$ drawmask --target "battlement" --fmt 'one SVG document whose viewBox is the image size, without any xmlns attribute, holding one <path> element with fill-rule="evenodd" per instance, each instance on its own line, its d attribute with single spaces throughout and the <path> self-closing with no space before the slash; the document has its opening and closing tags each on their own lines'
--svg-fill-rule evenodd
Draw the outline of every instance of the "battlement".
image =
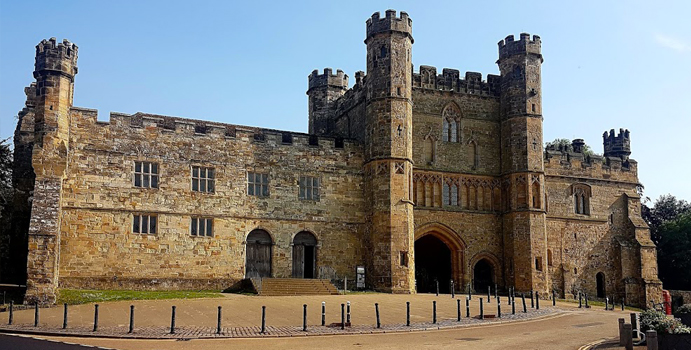
<svg viewBox="0 0 691 350">
<path fill-rule="evenodd" d="M 629 130 L 626 130 L 620 127 L 619 131 L 619 135 L 615 135 L 615 130 L 613 129 L 610 130 L 609 135 L 606 131 L 603 133 L 603 137 L 604 153 L 605 157 L 616 157 L 620 158 L 624 160 L 628 159 L 631 153 L 630 134 Z"/>
<path fill-rule="evenodd" d="M 396 32 L 405 34 L 410 37 L 411 41 L 413 41 L 412 36 L 412 19 L 410 19 L 407 13 L 403 11 L 400 12 L 400 17 L 396 17 L 396 11 L 390 9 L 385 12 L 385 17 L 380 19 L 380 12 L 375 12 L 366 22 L 366 27 L 367 39 L 377 34 L 382 33 Z"/>
<path fill-rule="evenodd" d="M 437 74 L 437 67 L 421 65 L 418 73 L 413 73 L 413 87 L 435 90 L 448 91 L 452 91 L 471 94 L 491 96 L 499 96 L 501 77 L 497 75 L 487 74 L 487 81 L 483 80 L 482 74 L 478 72 L 465 72 L 464 78 L 460 78 L 460 71 L 455 69 L 443 68 L 442 74 Z"/>
<path fill-rule="evenodd" d="M 632 182 L 637 182 L 637 162 L 632 159 L 624 159 L 607 155 L 588 154 L 584 153 L 585 148 L 585 143 L 583 139 L 574 139 L 570 145 L 553 145 L 546 148 L 544 152 L 544 163 L 546 175 L 565 175 L 595 179 L 612 180 Z"/>
<path fill-rule="evenodd" d="M 36 47 L 35 69 L 34 76 L 37 77 L 40 72 L 56 72 L 73 77 L 77 72 L 77 62 L 78 46 L 65 39 L 59 44 L 54 37 L 47 40 L 42 40 Z"/>
<path fill-rule="evenodd" d="M 324 74 L 319 74 L 318 70 L 315 69 L 308 77 L 308 91 L 313 88 L 322 87 L 332 87 L 344 89 L 348 89 L 348 75 L 338 68 L 336 74 L 333 74 L 331 68 L 324 68 Z"/>
<path fill-rule="evenodd" d="M 518 41 L 515 40 L 513 35 L 509 35 L 503 40 L 499 41 L 498 45 L 499 51 L 499 59 L 501 59 L 520 54 L 532 54 L 541 55 L 541 38 L 537 35 L 533 35 L 531 41 L 530 34 L 526 33 L 521 33 Z"/>
</svg>

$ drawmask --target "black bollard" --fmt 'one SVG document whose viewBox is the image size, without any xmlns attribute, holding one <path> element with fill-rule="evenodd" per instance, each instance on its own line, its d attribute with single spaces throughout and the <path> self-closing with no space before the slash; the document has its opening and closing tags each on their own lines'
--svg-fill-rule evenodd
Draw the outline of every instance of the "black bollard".
<svg viewBox="0 0 691 350">
<path fill-rule="evenodd" d="M 325 302 L 322 302 L 322 306 L 321 311 L 322 311 L 321 318 L 321 325 L 324 326 L 325 326 Z"/>
<path fill-rule="evenodd" d="M 500 318 L 501 318 L 501 307 L 500 298 L 501 297 L 497 296 L 497 317 Z"/>
<path fill-rule="evenodd" d="M 495 284 L 494 295 L 496 300 L 498 297 L 498 291 L 497 284 Z"/>
<path fill-rule="evenodd" d="M 515 315 L 515 297 L 511 297 L 509 298 L 513 299 L 511 303 L 512 309 L 512 315 Z"/>
<path fill-rule="evenodd" d="M 491 286 L 488 286 L 487 297 L 487 301 L 489 304 L 491 297 Z"/>
<path fill-rule="evenodd" d="M 609 309 L 609 297 L 606 297 L 605 300 L 605 311 L 608 311 Z"/>
<path fill-rule="evenodd" d="M 484 315 L 483 300 L 484 299 L 480 298 L 480 305 L 479 303 L 480 309 L 480 317 L 478 318 L 483 319 L 484 319 Z"/>
<path fill-rule="evenodd" d="M 407 311 L 406 316 L 406 326 L 410 326 L 410 302 L 406 302 L 406 307 Z"/>
<path fill-rule="evenodd" d="M 303 331 L 307 331 L 307 304 L 304 304 L 303 307 Z"/>
<path fill-rule="evenodd" d="M 579 304 L 578 308 L 582 308 L 583 307 L 582 304 L 582 295 L 579 291 L 578 296 L 579 300 Z"/>
<path fill-rule="evenodd" d="M 134 325 L 134 305 L 132 305 L 131 304 L 130 309 L 129 328 L 128 333 L 133 333 Z"/>
<path fill-rule="evenodd" d="M 531 289 L 530 294 L 531 308 L 534 308 L 535 307 L 534 300 L 533 292 Z"/>
<path fill-rule="evenodd" d="M 37 301 L 35 304 L 35 314 L 34 327 L 38 327 L 39 321 L 39 309 Z"/>
<path fill-rule="evenodd" d="M 8 325 L 12 325 L 13 321 L 13 301 L 10 301 L 9 310 L 9 316 Z"/>
<path fill-rule="evenodd" d="M 621 311 L 624 311 L 625 309 L 625 300 L 623 297 L 621 300 Z"/>
<path fill-rule="evenodd" d="M 266 332 L 266 306 L 262 306 L 262 311 L 261 330 L 261 334 L 265 334 Z"/>
<path fill-rule="evenodd" d="M 468 285 L 467 289 L 468 287 L 467 291 L 468 289 L 468 299 L 471 300 L 472 300 L 471 284 L 469 282 Z"/>
<path fill-rule="evenodd" d="M 461 303 L 460 299 L 457 299 L 457 321 L 459 321 L 460 323 L 461 317 Z"/>
<path fill-rule="evenodd" d="M 376 328 L 380 328 L 381 326 L 380 322 L 379 307 L 378 303 L 375 303 L 376 321 Z"/>
<path fill-rule="evenodd" d="M 347 308 L 346 312 L 347 320 L 346 318 L 346 323 L 349 324 L 351 323 L 351 306 L 350 301 L 347 301 L 346 308 Z"/>
<path fill-rule="evenodd" d="M 96 304 L 94 306 L 94 323 L 93 332 L 96 332 L 98 328 L 98 314 L 99 306 L 100 305 Z"/>
<path fill-rule="evenodd" d="M 450 283 L 451 293 L 451 297 L 454 298 L 455 298 L 455 295 L 454 282 L 452 279 Z"/>
<path fill-rule="evenodd" d="M 588 308 L 590 308 L 589 303 L 589 299 L 587 293 L 585 295 L 585 306 L 586 310 Z"/>
<path fill-rule="evenodd" d="M 523 310 L 524 313 L 527 313 L 527 310 L 525 298 L 525 294 L 523 293 L 521 293 L 522 302 Z"/>
<path fill-rule="evenodd" d="M 535 294 L 535 301 L 536 309 L 538 310 L 540 309 L 539 302 L 539 292 L 536 291 Z"/>
<path fill-rule="evenodd" d="M 67 328 L 68 309 L 68 307 L 67 303 L 64 303 L 64 309 L 63 320 L 63 324 L 62 328 L 65 329 Z"/>
<path fill-rule="evenodd" d="M 437 314 L 436 301 L 433 301 L 433 324 L 436 324 L 437 322 Z"/>
<path fill-rule="evenodd" d="M 172 306 L 171 311 L 171 321 L 170 334 L 175 334 L 175 318 L 176 306 Z"/>
<path fill-rule="evenodd" d="M 218 306 L 217 323 L 217 327 L 216 334 L 221 334 L 221 330 L 222 314 L 222 307 L 220 306 Z"/>
<path fill-rule="evenodd" d="M 556 306 L 556 294 L 554 290 L 552 292 L 552 305 L 555 306 Z"/>
<path fill-rule="evenodd" d="M 511 305 L 511 287 L 509 287 L 507 293 L 507 305 Z"/>
<path fill-rule="evenodd" d="M 466 317 L 469 318 L 470 316 L 469 300 L 467 297 L 466 302 Z"/>
<path fill-rule="evenodd" d="M 344 330 L 345 328 L 345 304 L 342 303 L 341 306 L 341 329 Z"/>
<path fill-rule="evenodd" d="M 439 281 L 437 280 L 435 280 L 436 286 L 436 296 L 440 295 L 439 294 Z"/>
</svg>

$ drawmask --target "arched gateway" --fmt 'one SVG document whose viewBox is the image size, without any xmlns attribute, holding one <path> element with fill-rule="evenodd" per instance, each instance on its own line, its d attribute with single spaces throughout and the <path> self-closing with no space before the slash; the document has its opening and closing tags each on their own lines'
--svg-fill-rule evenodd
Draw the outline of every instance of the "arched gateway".
<svg viewBox="0 0 691 350">
<path fill-rule="evenodd" d="M 457 290 L 462 289 L 463 273 L 462 269 L 463 261 L 463 253 L 465 246 L 458 235 L 448 227 L 438 224 L 428 224 L 417 229 L 415 233 L 415 245 L 414 250 L 416 287 L 418 293 L 430 293 L 436 291 L 436 284 L 438 280 L 440 292 L 446 293 L 450 292 L 450 281 L 453 279 Z"/>
<path fill-rule="evenodd" d="M 246 255 L 245 278 L 266 277 L 271 277 L 272 247 L 273 242 L 271 237 L 268 232 L 260 229 L 255 229 L 247 236 L 246 243 Z"/>
</svg>

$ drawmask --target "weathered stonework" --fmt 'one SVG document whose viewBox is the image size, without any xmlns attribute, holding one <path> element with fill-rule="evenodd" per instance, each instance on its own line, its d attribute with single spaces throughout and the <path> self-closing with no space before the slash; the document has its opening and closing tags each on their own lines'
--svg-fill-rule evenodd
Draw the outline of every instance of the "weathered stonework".
<svg viewBox="0 0 691 350">
<path fill-rule="evenodd" d="M 35 82 L 27 91 L 27 107 L 21 112 L 15 140 L 16 168 L 26 175 L 14 181 L 25 201 L 32 194 L 31 210 L 18 208 L 26 218 L 15 226 L 28 231 L 27 301 L 54 302 L 56 288 L 193 289 L 225 288 L 246 277 L 255 258 L 267 263 L 266 277 L 292 277 L 298 262 L 316 278 L 355 279 L 355 266 L 367 266 L 367 287 L 398 294 L 430 290 L 436 280 L 444 290 L 453 279 L 457 290 L 516 287 L 516 291 L 558 292 L 562 297 L 581 292 L 626 298 L 630 304 L 641 305 L 660 298 L 655 249 L 641 216 L 636 162 L 630 158 L 630 132 L 604 134 L 605 156 L 584 156 L 582 140 L 574 140 L 573 149 L 543 149 L 541 98 L 541 39 L 537 36 L 508 37 L 499 42 L 499 76 L 445 69 L 439 75 L 435 67 L 423 66 L 414 74 L 412 63 L 412 21 L 406 13 L 390 10 L 367 19 L 367 74 L 356 71 L 354 87 L 348 89 L 348 76 L 340 70 L 313 71 L 308 78 L 309 134 L 297 133 L 139 113 L 131 115 L 111 113 L 109 122 L 97 122 L 97 111 L 72 106 L 72 85 L 76 72 L 77 47 L 69 42 L 43 41 L 37 48 Z M 158 183 L 153 189 L 135 186 L 135 162 L 156 163 Z M 191 180 L 194 167 L 214 169 L 212 193 L 195 191 Z M 268 191 L 264 197 L 248 193 L 248 173 L 267 174 Z M 135 233 L 134 217 L 147 214 L 156 218 L 155 234 Z M 193 235 L 190 227 L 193 218 L 211 218 L 213 225 L 212 236 Z M 304 198 L 303 177 L 316 178 L 319 197 Z M 316 247 L 295 238 L 301 231 L 316 239 Z M 263 243 L 251 233 L 260 230 L 271 238 Z M 249 253 L 251 244 L 266 253 Z"/>
</svg>

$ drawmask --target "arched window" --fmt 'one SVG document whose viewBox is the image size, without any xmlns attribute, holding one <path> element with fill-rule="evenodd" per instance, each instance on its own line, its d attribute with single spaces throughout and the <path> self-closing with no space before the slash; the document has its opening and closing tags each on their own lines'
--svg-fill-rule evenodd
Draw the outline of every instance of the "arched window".
<svg viewBox="0 0 691 350">
<path fill-rule="evenodd" d="M 549 267 L 553 266 L 553 257 L 551 249 L 548 249 L 547 252 L 547 263 Z"/>
<path fill-rule="evenodd" d="M 534 181 L 532 185 L 532 207 L 536 209 L 540 209 L 541 207 L 541 197 L 540 184 L 538 181 Z"/>
<path fill-rule="evenodd" d="M 450 205 L 450 188 L 448 184 L 444 182 L 443 187 L 443 204 L 446 205 Z"/>
<path fill-rule="evenodd" d="M 468 143 L 467 152 L 467 158 L 470 162 L 471 168 L 472 170 L 476 170 L 478 167 L 478 152 L 477 143 L 473 140 L 472 140 Z"/>
<path fill-rule="evenodd" d="M 454 206 L 458 206 L 458 189 L 457 185 L 453 184 L 450 188 L 450 205 Z"/>
<path fill-rule="evenodd" d="M 382 46 L 380 52 L 381 50 L 380 54 L 380 58 L 386 58 L 387 56 L 387 50 L 386 46 Z"/>
<path fill-rule="evenodd" d="M 452 120 L 449 121 L 449 141 L 452 142 L 457 142 L 457 125 L 456 121 L 452 119 Z"/>
<path fill-rule="evenodd" d="M 574 212 L 577 214 L 590 215 L 590 204 L 591 190 L 590 186 L 583 184 L 574 184 L 572 187 L 572 194 L 574 201 Z"/>
<path fill-rule="evenodd" d="M 460 117 L 460 112 L 456 104 L 450 103 L 444 108 L 442 113 L 443 125 L 443 133 L 442 140 L 448 142 L 459 142 L 458 133 L 459 135 L 458 120 Z"/>
<path fill-rule="evenodd" d="M 430 164 L 434 162 L 434 140 L 432 137 L 428 137 L 426 141 L 425 139 L 424 146 L 424 161 L 426 164 Z"/>
<path fill-rule="evenodd" d="M 445 117 L 443 120 L 442 141 L 449 141 L 450 130 L 450 126 L 449 122 Z"/>
</svg>

